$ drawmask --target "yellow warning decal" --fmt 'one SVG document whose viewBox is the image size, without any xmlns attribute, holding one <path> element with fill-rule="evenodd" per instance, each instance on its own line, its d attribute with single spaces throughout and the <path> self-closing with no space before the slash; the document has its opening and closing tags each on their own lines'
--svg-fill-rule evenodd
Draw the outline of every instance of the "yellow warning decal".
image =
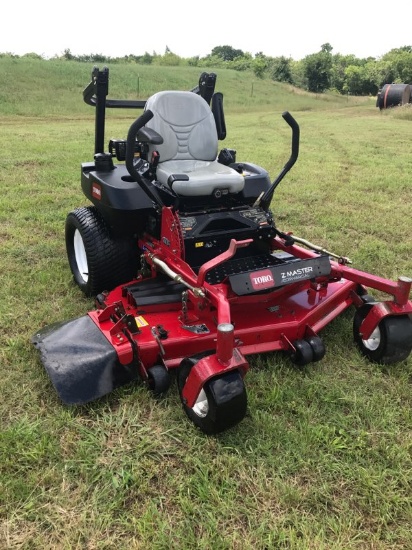
<svg viewBox="0 0 412 550">
<path fill-rule="evenodd" d="M 148 325 L 149 323 L 145 320 L 143 316 L 139 316 L 135 317 L 137 325 L 140 328 Z"/>
<path fill-rule="evenodd" d="M 195 244 L 195 248 L 203 247 L 204 246 L 204 242 L 196 242 Z"/>
</svg>

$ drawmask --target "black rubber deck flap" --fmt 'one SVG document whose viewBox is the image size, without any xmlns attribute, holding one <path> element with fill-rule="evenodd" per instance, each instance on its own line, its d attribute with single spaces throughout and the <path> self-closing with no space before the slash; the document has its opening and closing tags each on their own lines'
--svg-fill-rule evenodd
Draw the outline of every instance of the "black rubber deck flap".
<svg viewBox="0 0 412 550">
<path fill-rule="evenodd" d="M 39 349 L 42 362 L 54 386 L 62 401 L 67 404 L 83 404 L 99 398 L 109 393 L 114 389 L 130 382 L 138 377 L 137 367 L 125 366 L 120 364 L 114 348 L 90 317 L 86 315 L 75 319 L 49 325 L 37 332 L 32 338 L 32 343 Z"/>
</svg>

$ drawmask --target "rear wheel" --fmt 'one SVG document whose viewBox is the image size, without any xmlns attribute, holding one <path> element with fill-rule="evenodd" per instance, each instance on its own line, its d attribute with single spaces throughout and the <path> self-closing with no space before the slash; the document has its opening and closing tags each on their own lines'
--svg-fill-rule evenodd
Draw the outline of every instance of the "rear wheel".
<svg viewBox="0 0 412 550">
<path fill-rule="evenodd" d="M 182 393 L 187 379 L 191 370 L 196 364 L 200 360 L 201 356 L 187 357 L 182 361 L 178 369 L 177 376 L 177 382 L 179 394 L 182 401 L 184 411 L 192 422 L 206 434 L 216 434 L 236 425 L 244 418 L 247 408 L 247 394 L 241 374 L 236 370 L 227 372 L 221 375 L 215 376 L 206 382 L 200 392 L 192 408 L 186 404 Z"/>
<path fill-rule="evenodd" d="M 132 238 L 115 238 L 111 236 L 107 224 L 94 206 L 80 207 L 69 213 L 66 219 L 65 230 L 66 247 L 69 264 L 75 282 L 86 296 L 94 296 L 105 290 L 110 290 L 119 284 L 127 282 L 136 276 L 138 259 L 138 248 Z"/>
<path fill-rule="evenodd" d="M 367 339 L 363 339 L 360 333 L 363 320 L 365 319 L 372 306 L 371 304 L 366 304 L 358 309 L 354 317 L 353 326 L 353 332 L 354 340 L 363 355 L 367 357 L 370 361 L 383 364 L 393 364 L 405 360 L 409 355 L 412 349 L 412 322 L 407 315 L 393 316 L 384 317 L 379 323 L 372 333 Z"/>
</svg>

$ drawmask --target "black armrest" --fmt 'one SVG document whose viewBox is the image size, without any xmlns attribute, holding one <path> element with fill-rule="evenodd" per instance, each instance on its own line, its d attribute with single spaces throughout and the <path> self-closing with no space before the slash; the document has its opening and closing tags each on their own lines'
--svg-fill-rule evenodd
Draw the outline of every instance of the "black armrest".
<svg viewBox="0 0 412 550">
<path fill-rule="evenodd" d="M 168 178 L 167 182 L 170 188 L 172 188 L 172 186 L 175 181 L 187 181 L 189 180 L 189 176 L 186 174 L 171 174 Z"/>
<path fill-rule="evenodd" d="M 141 142 L 146 142 L 151 144 L 158 145 L 163 143 L 163 139 L 161 135 L 159 134 L 154 130 L 150 128 L 149 128 L 144 127 L 140 128 L 137 134 L 137 140 Z"/>
</svg>

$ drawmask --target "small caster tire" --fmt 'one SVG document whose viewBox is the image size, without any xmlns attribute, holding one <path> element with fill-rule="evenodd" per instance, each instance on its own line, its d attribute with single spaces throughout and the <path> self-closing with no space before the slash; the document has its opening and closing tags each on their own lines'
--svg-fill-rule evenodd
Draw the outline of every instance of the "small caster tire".
<svg viewBox="0 0 412 550">
<path fill-rule="evenodd" d="M 299 367 L 303 367 L 310 363 L 314 361 L 314 354 L 313 349 L 311 345 L 307 340 L 301 339 L 302 340 L 297 340 L 293 343 L 295 350 L 291 355 L 291 359 L 293 364 Z"/>
<path fill-rule="evenodd" d="M 158 396 L 166 393 L 170 387 L 171 383 L 171 378 L 169 373 L 165 366 L 161 365 L 154 365 L 147 370 L 148 384 L 149 388 L 153 394 L 153 395 Z"/>
<path fill-rule="evenodd" d="M 412 349 L 412 322 L 408 315 L 392 316 L 383 317 L 368 339 L 363 339 L 360 332 L 362 323 L 373 305 L 365 304 L 356 311 L 353 322 L 353 334 L 354 340 L 363 355 L 373 362 L 387 365 L 397 363 L 407 359 Z"/>
<path fill-rule="evenodd" d="M 230 371 L 213 377 L 206 382 L 200 392 L 192 408 L 187 405 L 183 396 L 183 389 L 191 370 L 203 356 L 199 355 L 183 359 L 178 369 L 177 376 L 178 391 L 182 402 L 183 409 L 190 420 L 203 432 L 208 435 L 220 433 L 238 424 L 245 416 L 247 409 L 247 395 L 242 376 L 238 370 Z"/>
<path fill-rule="evenodd" d="M 326 352 L 325 347 L 323 341 L 320 337 L 316 336 L 312 336 L 308 338 L 307 339 L 307 340 L 310 345 L 312 349 L 313 355 L 313 361 L 315 362 L 320 361 L 324 357 Z"/>
</svg>

